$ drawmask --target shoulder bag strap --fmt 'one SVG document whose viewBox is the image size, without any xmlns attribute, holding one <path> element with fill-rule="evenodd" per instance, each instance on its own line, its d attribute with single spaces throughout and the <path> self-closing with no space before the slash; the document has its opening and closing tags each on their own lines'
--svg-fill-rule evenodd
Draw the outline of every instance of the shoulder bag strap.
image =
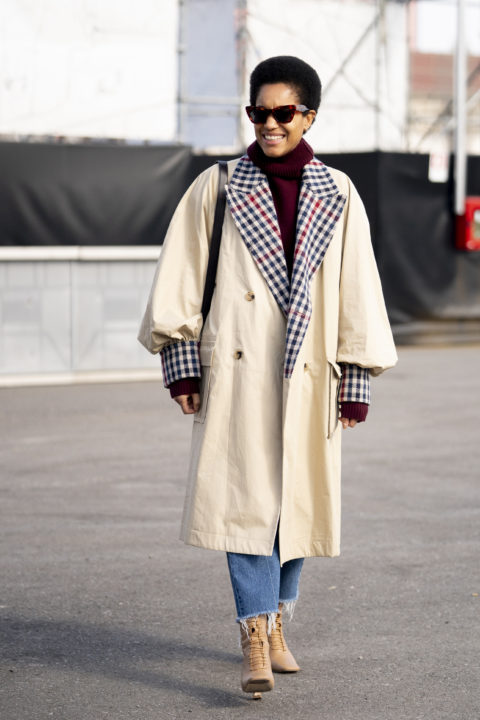
<svg viewBox="0 0 480 720">
<path fill-rule="evenodd" d="M 216 202 L 212 235 L 210 245 L 209 256 L 201 311 L 204 325 L 209 311 L 213 295 L 215 284 L 221 239 L 226 203 L 226 185 L 228 178 L 227 165 L 227 161 L 218 161 L 219 168 L 217 198 Z"/>
</svg>

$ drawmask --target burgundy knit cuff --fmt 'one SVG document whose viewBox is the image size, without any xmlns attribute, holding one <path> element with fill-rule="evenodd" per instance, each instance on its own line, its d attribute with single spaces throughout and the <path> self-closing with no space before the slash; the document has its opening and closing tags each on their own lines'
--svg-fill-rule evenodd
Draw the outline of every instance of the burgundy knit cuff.
<svg viewBox="0 0 480 720">
<path fill-rule="evenodd" d="M 180 395 L 191 395 L 195 393 L 199 393 L 200 389 L 200 384 L 198 378 L 192 377 L 194 378 L 186 378 L 175 381 L 169 385 L 170 394 L 172 398 L 174 398 Z"/>
<path fill-rule="evenodd" d="M 359 422 L 364 422 L 366 419 L 368 413 L 369 405 L 365 403 L 355 402 L 343 402 L 340 406 L 340 416 L 349 419 L 353 419 Z"/>
</svg>

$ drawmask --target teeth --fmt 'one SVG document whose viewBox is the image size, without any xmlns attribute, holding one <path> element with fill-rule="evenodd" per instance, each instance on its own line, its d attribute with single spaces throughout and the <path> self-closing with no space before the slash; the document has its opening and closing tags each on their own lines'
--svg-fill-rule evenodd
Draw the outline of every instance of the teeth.
<svg viewBox="0 0 480 720">
<path fill-rule="evenodd" d="M 282 138 L 284 136 L 270 135 L 264 135 L 265 139 L 270 140 L 277 140 Z"/>
</svg>

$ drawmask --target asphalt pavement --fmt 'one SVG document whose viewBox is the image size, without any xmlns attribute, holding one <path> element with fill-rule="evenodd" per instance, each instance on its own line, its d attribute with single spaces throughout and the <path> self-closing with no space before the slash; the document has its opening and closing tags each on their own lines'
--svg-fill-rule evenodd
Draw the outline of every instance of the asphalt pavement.
<svg viewBox="0 0 480 720">
<path fill-rule="evenodd" d="M 272 718 L 279 720 L 479 720 L 480 712 L 480 347 L 401 348 L 398 367 L 373 381 L 372 407 L 366 424 L 343 432 L 343 512 L 342 555 L 337 559 L 307 559 L 301 579 L 301 596 L 292 622 L 287 625 L 287 639 L 302 669 L 297 675 L 277 676 L 275 690 L 256 703 L 241 691 L 239 636 L 224 554 L 187 547 L 178 540 L 192 418 L 184 418 L 159 383 L 149 382 L 0 389 L 0 720 L 132 720 Z"/>
</svg>

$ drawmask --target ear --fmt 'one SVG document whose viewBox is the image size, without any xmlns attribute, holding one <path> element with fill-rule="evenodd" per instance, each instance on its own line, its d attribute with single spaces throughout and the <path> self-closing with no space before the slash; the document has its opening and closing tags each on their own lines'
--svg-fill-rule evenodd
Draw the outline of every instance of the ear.
<svg viewBox="0 0 480 720">
<path fill-rule="evenodd" d="M 304 129 L 303 134 L 304 134 L 309 130 L 316 118 L 316 111 L 312 110 L 308 110 L 310 111 L 304 116 Z"/>
</svg>

